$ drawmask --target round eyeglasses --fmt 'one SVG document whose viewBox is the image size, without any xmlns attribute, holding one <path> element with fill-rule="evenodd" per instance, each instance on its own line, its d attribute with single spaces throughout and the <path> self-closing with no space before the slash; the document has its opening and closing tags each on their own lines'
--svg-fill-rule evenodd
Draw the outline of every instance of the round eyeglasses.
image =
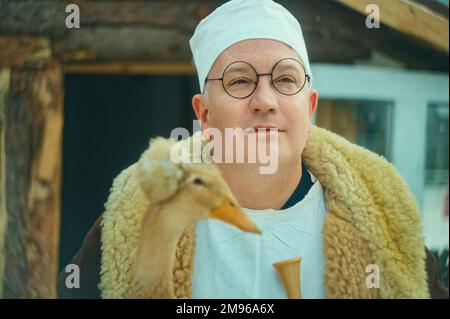
<svg viewBox="0 0 450 319">
<path fill-rule="evenodd" d="M 243 61 L 236 61 L 227 66 L 224 71 L 221 78 L 205 78 L 205 85 L 207 81 L 221 81 L 224 89 L 227 94 L 238 99 L 243 99 L 248 97 L 256 90 L 260 76 L 270 75 L 271 85 L 280 93 L 284 95 L 294 95 L 301 91 L 305 85 L 306 81 L 311 78 L 307 75 L 304 67 L 300 61 L 290 58 L 285 58 L 276 63 L 273 67 L 271 72 L 258 74 L 253 66 L 247 62 Z"/>
</svg>

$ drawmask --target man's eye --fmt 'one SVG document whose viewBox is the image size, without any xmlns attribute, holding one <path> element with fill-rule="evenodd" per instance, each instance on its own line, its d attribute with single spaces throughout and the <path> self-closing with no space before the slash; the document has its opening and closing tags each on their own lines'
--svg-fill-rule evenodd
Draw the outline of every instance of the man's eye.
<svg viewBox="0 0 450 319">
<path fill-rule="evenodd" d="M 249 80 L 245 79 L 244 79 L 240 78 L 242 79 L 237 79 L 230 81 L 228 85 L 230 86 L 234 85 L 238 85 L 249 84 L 250 82 Z"/>
<path fill-rule="evenodd" d="M 281 82 L 290 83 L 294 83 L 296 82 L 295 79 L 294 79 L 290 77 L 281 77 L 277 79 L 276 78 L 275 82 Z"/>
</svg>

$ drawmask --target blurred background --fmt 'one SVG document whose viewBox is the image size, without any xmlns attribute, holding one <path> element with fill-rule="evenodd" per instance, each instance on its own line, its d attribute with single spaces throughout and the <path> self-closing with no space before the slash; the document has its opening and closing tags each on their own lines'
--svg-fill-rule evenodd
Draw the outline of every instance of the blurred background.
<svg viewBox="0 0 450 319">
<path fill-rule="evenodd" d="M 188 41 L 197 23 L 224 1 L 10 1 L 0 0 L 0 249 L 0 276 L 3 280 L 0 291 L 4 298 L 30 298 L 55 297 L 56 276 L 71 259 L 82 244 L 83 238 L 103 210 L 114 177 L 136 160 L 147 146 L 149 138 L 156 135 L 168 136 L 175 127 L 184 127 L 192 131 L 191 97 L 198 92 L 198 81 L 192 64 Z M 439 262 L 441 280 L 448 286 L 449 217 L 448 212 L 449 157 L 449 90 L 448 1 L 358 0 L 280 1 L 301 23 L 314 75 L 313 87 L 319 91 L 319 107 L 313 122 L 385 157 L 397 167 L 417 199 L 423 216 L 423 230 L 427 245 Z M 80 28 L 66 28 L 66 6 L 71 3 L 77 4 L 80 12 Z M 366 6 L 371 3 L 379 5 L 380 28 L 368 28 Z"/>
</svg>

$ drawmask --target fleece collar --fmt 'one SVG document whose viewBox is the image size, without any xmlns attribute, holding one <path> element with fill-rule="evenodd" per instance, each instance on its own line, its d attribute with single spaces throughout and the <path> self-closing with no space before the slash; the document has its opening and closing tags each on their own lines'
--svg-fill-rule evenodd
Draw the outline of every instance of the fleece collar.
<svg viewBox="0 0 450 319">
<path fill-rule="evenodd" d="M 324 239 L 324 252 L 326 261 L 325 278 L 326 291 L 328 298 L 429 298 L 425 267 L 425 255 L 420 216 L 417 204 L 404 181 L 394 167 L 383 158 L 365 149 L 350 143 L 343 138 L 326 130 L 313 126 L 310 131 L 302 158 L 307 167 L 322 185 L 328 210 L 322 231 Z M 103 298 L 125 298 L 129 296 L 133 276 L 134 260 L 140 226 L 145 212 L 149 204 L 138 186 L 135 163 L 115 178 L 102 220 L 102 254 L 100 287 Z M 174 286 L 176 298 L 190 298 L 195 249 L 195 226 L 189 226 L 178 243 L 174 268 Z M 378 269 L 380 275 L 379 288 L 369 288 L 373 275 Z"/>
</svg>

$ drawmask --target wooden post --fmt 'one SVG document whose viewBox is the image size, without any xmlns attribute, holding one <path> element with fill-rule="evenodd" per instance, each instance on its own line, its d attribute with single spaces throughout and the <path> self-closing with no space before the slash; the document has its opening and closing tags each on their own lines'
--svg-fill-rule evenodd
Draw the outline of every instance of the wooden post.
<svg viewBox="0 0 450 319">
<path fill-rule="evenodd" d="M 61 167 L 62 147 L 63 101 L 62 71 L 60 65 L 54 64 L 42 70 L 26 70 L 12 71 L 10 77 L 10 87 L 5 106 L 5 138 L 4 157 L 6 164 L 6 207 L 8 222 L 5 240 L 6 256 L 3 280 L 3 298 L 56 298 L 56 285 L 58 266 L 58 251 L 59 243 Z"/>
<path fill-rule="evenodd" d="M 3 289 L 2 280 L 4 272 L 5 256 L 5 249 L 4 242 L 7 226 L 6 198 L 5 197 L 5 154 L 4 150 L 5 146 L 5 101 L 8 90 L 9 82 L 9 69 L 0 69 L 0 298 L 2 298 L 3 292 L 2 294 Z"/>
<path fill-rule="evenodd" d="M 51 45 L 48 38 L 41 37 L 19 36 L 14 37 L 12 36 L 1 36 L 0 41 L 0 64 L 8 65 L 11 68 L 38 68 L 47 65 L 51 59 Z"/>
</svg>

